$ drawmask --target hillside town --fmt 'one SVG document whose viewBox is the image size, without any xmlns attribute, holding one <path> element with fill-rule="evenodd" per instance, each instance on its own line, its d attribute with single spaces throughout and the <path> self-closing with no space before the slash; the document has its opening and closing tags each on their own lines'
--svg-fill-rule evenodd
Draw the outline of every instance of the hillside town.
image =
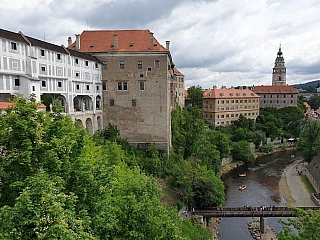
<svg viewBox="0 0 320 240">
<path fill-rule="evenodd" d="M 197 176 L 202 185 L 203 176 L 210 180 L 210 190 L 218 196 L 209 204 L 216 204 L 221 214 L 225 188 L 220 178 L 221 165 L 226 159 L 232 161 L 231 146 L 235 149 L 248 149 L 246 159 L 238 166 L 251 161 L 256 157 L 254 151 L 264 146 L 271 147 L 273 152 L 275 141 L 279 149 L 293 151 L 290 147 L 295 146 L 297 136 L 291 137 L 292 132 L 281 129 L 281 140 L 279 133 L 261 136 L 256 144 L 253 139 L 263 131 L 252 128 L 264 108 L 282 109 L 298 107 L 300 90 L 287 83 L 287 70 L 281 46 L 275 52 L 274 66 L 270 71 L 270 85 L 262 85 L 258 82 L 251 86 L 217 86 L 213 84 L 212 88 L 202 89 L 202 106 L 200 110 L 201 124 L 192 118 L 188 125 L 199 125 L 201 129 L 199 136 L 199 142 L 206 141 L 204 145 L 195 146 L 192 151 L 188 149 L 193 139 L 181 140 L 173 155 L 177 158 L 168 163 L 169 167 L 159 164 L 158 172 L 152 172 L 155 162 L 145 164 L 145 159 L 159 158 L 163 155 L 171 153 L 173 145 L 173 131 L 184 131 L 184 128 L 173 130 L 172 113 L 193 105 L 185 82 L 185 76 L 176 64 L 170 50 L 170 40 L 162 44 L 157 39 L 155 34 L 149 30 L 85 30 L 80 34 L 67 38 L 67 44 L 60 46 L 28 36 L 21 32 L 16 33 L 0 28 L 0 110 L 5 112 L 12 108 L 14 97 L 35 98 L 37 105 L 37 112 L 45 111 L 53 113 L 55 101 L 61 103 L 63 116 L 69 116 L 71 124 L 78 123 L 87 135 L 94 136 L 96 132 L 101 132 L 111 125 L 116 126 L 121 139 L 125 139 L 134 149 L 147 151 L 136 159 L 144 164 L 145 169 L 133 171 L 132 175 L 140 175 L 144 170 L 148 174 L 170 175 L 173 187 L 185 189 L 191 183 L 184 183 L 181 179 L 192 179 Z M 320 206 L 320 173 L 316 170 L 320 163 L 320 154 L 312 158 L 306 166 L 299 163 L 303 159 L 293 155 L 283 157 L 286 164 L 290 163 L 290 174 L 296 176 L 306 176 L 316 192 L 309 199 L 312 204 Z M 181 219 L 191 217 L 195 208 L 208 207 L 200 202 L 203 192 L 198 202 L 191 198 L 197 195 L 192 192 L 186 202 L 181 202 L 178 211 L 184 210 Z M 101 162 L 87 149 L 94 148 L 103 156 L 108 156 L 109 152 L 103 152 L 93 140 L 84 148 L 86 160 L 93 158 L 92 163 L 94 175 L 97 169 L 104 169 L 104 165 L 93 165 Z M 300 120 L 320 120 L 320 110 L 313 110 L 308 103 L 304 102 L 305 111 L 295 124 L 301 130 Z M 228 136 L 221 132 L 207 135 L 206 129 L 229 127 L 234 124 L 244 125 L 248 128 L 236 126 Z M 246 172 L 234 173 L 238 183 L 250 177 L 249 167 Z M 125 162 L 122 152 L 114 157 L 120 166 L 133 164 Z M 250 140 L 236 139 L 241 132 L 250 133 Z M 75 179 L 82 185 L 80 177 L 71 175 L 74 179 L 68 179 L 68 187 L 73 190 L 71 182 Z M 193 171 L 193 164 L 202 171 L 191 177 L 186 175 Z M 240 194 L 250 191 L 244 183 L 236 192 Z M 180 166 L 178 173 L 172 173 L 170 166 Z M 289 196 L 280 196 L 279 201 L 289 201 Z M 88 198 L 79 189 L 78 194 L 84 199 Z M 119 175 L 127 177 L 126 167 Z M 286 179 L 300 182 L 297 178 L 290 176 Z M 112 154 L 120 150 L 113 145 Z M 292 121 L 283 123 L 289 129 Z M 204 215 L 201 222 L 205 225 L 206 219 Z M 105 186 L 103 173 L 101 186 Z M 125 179 L 123 185 L 127 184 L 131 180 Z M 264 167 L 268 164 L 260 164 L 257 168 Z M 99 207 L 108 205 L 100 202 Z M 188 163 L 183 158 L 192 159 Z M 197 157 L 204 158 L 197 162 Z M 104 188 L 97 188 L 96 193 Z M 139 186 L 140 182 L 131 185 Z M 110 163 L 111 167 L 106 172 L 115 166 Z M 202 188 L 197 185 L 193 189 Z M 223 142 L 218 148 L 217 143 Z M 200 169 L 199 163 L 204 164 Z M 263 136 L 266 140 L 262 144 Z M 292 166 L 297 167 L 295 172 Z M 279 178 L 283 180 L 283 174 Z M 266 153 L 272 152 L 267 149 Z"/>
</svg>

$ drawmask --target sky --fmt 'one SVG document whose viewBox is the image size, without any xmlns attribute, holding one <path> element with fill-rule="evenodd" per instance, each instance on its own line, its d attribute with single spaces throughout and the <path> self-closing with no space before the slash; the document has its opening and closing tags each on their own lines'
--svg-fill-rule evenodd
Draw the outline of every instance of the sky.
<svg viewBox="0 0 320 240">
<path fill-rule="evenodd" d="M 67 45 L 67 40 L 70 35 L 74 41 L 76 35 L 85 30 L 114 30 L 143 29 L 152 31 L 156 39 L 164 46 L 166 40 L 170 40 L 170 51 L 177 69 L 185 75 L 185 88 L 198 85 L 205 89 L 215 86 L 220 87 L 263 85 L 271 85 L 272 71 L 280 43 L 287 70 L 287 84 L 298 84 L 320 79 L 320 0 L 191 0 L 30 0 L 26 1 L 16 0 L 0 0 L 1 11 L 0 18 L 0 28 L 14 32 L 20 31 L 26 35 L 58 45 Z"/>
</svg>

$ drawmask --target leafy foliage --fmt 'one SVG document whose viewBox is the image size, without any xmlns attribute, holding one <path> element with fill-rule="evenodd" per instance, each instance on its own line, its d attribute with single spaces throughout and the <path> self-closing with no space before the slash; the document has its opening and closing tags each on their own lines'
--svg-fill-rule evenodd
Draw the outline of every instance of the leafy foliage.
<svg viewBox="0 0 320 240">
<path fill-rule="evenodd" d="M 161 192 L 154 178 L 143 173 L 136 162 L 135 155 L 128 154 L 130 148 L 122 149 L 113 138 L 118 134 L 110 134 L 111 138 L 93 142 L 85 129 L 72 122 L 70 118 L 61 114 L 59 104 L 53 106 L 53 113 L 37 112 L 37 105 L 34 98 L 27 100 L 19 97 L 14 100 L 14 106 L 0 117 L 0 141 L 1 147 L 0 162 L 1 190 L 0 201 L 0 239 L 131 239 L 196 239 L 208 239 L 211 235 L 210 231 L 194 224 L 187 219 L 182 221 L 175 210 L 167 208 L 160 203 Z M 151 147 L 144 153 L 151 159 L 158 158 L 155 148 Z M 113 126 L 111 133 L 118 133 Z M 125 141 L 121 141 L 122 145 L 126 146 Z"/>
<path fill-rule="evenodd" d="M 302 154 L 305 160 L 305 161 L 310 162 L 320 151 L 320 122 L 318 121 L 308 121 L 305 127 L 300 136 L 298 144 L 298 148 L 302 151 Z"/>
<path fill-rule="evenodd" d="M 197 107 L 200 109 L 202 108 L 203 104 L 203 92 L 201 86 L 197 85 L 199 86 L 192 86 L 188 88 L 188 94 L 191 100 L 192 106 Z"/>
<path fill-rule="evenodd" d="M 320 233 L 320 211 L 316 211 L 310 210 L 305 211 L 301 209 L 295 209 L 296 214 L 296 218 L 289 218 L 288 217 L 287 222 L 283 220 L 280 220 L 284 228 L 277 236 L 279 240 L 303 240 L 307 239 L 318 240 L 320 239 L 319 231 Z M 298 230 L 298 234 L 292 232 L 290 225 L 291 226 Z"/>
</svg>

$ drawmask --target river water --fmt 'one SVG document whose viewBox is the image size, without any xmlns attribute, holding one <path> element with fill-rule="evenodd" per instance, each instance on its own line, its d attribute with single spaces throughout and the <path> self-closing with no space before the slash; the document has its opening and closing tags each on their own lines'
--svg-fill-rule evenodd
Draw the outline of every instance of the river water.
<svg viewBox="0 0 320 240">
<path fill-rule="evenodd" d="M 223 206 L 227 207 L 250 206 L 260 206 L 264 205 L 268 206 L 272 205 L 279 206 L 283 206 L 285 203 L 284 197 L 280 194 L 278 186 L 284 169 L 293 159 L 290 156 L 301 157 L 300 153 L 294 150 L 290 151 L 275 153 L 271 155 L 260 157 L 253 163 L 247 164 L 239 167 L 229 172 L 222 176 L 226 189 L 226 201 Z M 248 240 L 253 239 L 250 234 L 246 226 L 248 222 L 252 221 L 251 217 L 243 218 L 223 218 L 222 219 L 219 225 L 219 231 L 221 240 L 231 240 L 235 239 L 240 240 Z M 282 225 L 278 223 L 278 218 L 267 218 L 267 224 L 277 232 L 281 230 Z M 246 185 L 247 189 L 243 191 L 238 190 L 240 185 Z M 238 177 L 239 173 L 247 173 L 246 177 Z M 259 218 L 255 218 L 254 219 L 259 220 Z"/>
</svg>

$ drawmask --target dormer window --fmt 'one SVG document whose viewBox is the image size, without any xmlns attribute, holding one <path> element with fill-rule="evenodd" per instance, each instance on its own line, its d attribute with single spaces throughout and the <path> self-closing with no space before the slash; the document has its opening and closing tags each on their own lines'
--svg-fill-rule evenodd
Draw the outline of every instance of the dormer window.
<svg viewBox="0 0 320 240">
<path fill-rule="evenodd" d="M 243 96 L 246 96 L 246 93 L 243 93 Z"/>
</svg>

